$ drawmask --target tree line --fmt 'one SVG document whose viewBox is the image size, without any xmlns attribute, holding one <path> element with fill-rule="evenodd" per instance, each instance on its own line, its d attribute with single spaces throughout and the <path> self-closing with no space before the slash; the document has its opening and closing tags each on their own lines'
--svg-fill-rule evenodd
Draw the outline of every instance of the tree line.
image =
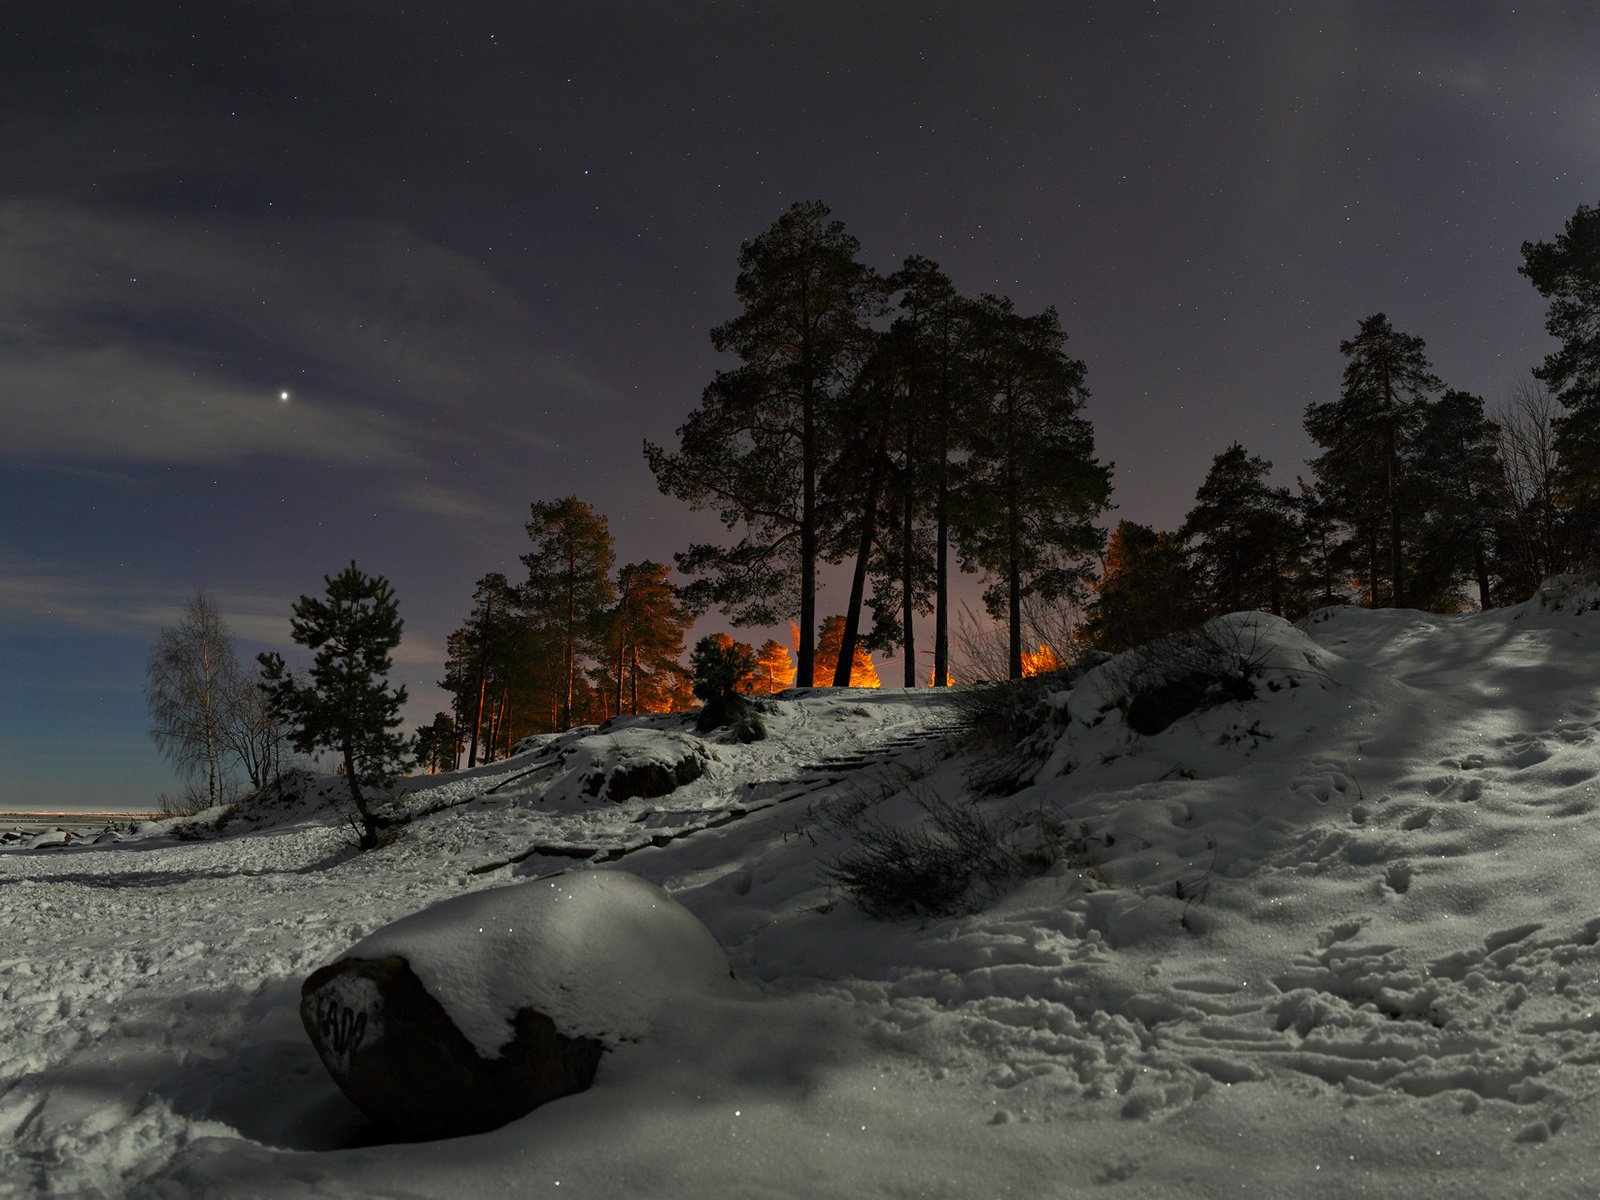
<svg viewBox="0 0 1600 1200">
<path fill-rule="evenodd" d="M 683 637 L 698 615 L 717 605 L 737 625 L 794 621 L 793 655 L 774 639 L 757 648 L 713 634 L 746 692 L 774 692 L 790 685 L 876 681 L 868 649 L 901 648 L 907 686 L 917 685 L 914 618 L 933 614 L 933 685 L 950 684 L 950 567 L 985 576 L 984 607 L 1005 626 L 1004 674 L 1049 668 L 1078 648 L 1126 649 L 1226 610 L 1263 609 L 1294 618 L 1324 604 L 1400 605 L 1445 610 L 1524 599 L 1545 577 L 1596 562 L 1600 511 L 1600 209 L 1581 205 L 1554 241 L 1523 243 L 1521 272 L 1548 303 L 1546 327 L 1559 344 L 1499 411 L 1436 376 L 1423 340 L 1373 313 L 1339 347 L 1346 361 L 1338 397 L 1307 406 L 1303 424 L 1318 450 L 1294 490 L 1268 483 L 1273 465 L 1235 442 L 1215 457 L 1181 526 L 1168 532 L 1122 520 L 1107 535 L 1094 523 L 1110 507 L 1110 467 L 1095 457 L 1084 363 L 1071 357 L 1055 310 L 1023 315 L 1006 296 L 961 297 L 934 262 L 915 255 L 887 276 L 860 262 L 858 243 L 820 202 L 796 204 L 741 250 L 735 290 L 743 310 L 710 334 L 739 364 L 716 373 L 670 449 L 646 442 L 644 453 L 662 491 L 719 517 L 736 542 L 694 545 L 673 557 L 689 583 L 677 586 L 666 563 L 646 560 L 617 567 L 607 520 L 575 496 L 531 504 L 524 578 L 488 573 L 476 583 L 467 620 L 449 636 L 444 686 L 453 703 L 409 743 L 394 733 L 404 691 L 386 691 L 387 651 L 399 642 L 399 614 L 386 581 L 350 570 L 328 580 L 328 599 L 297 602 L 294 637 L 319 655 L 308 682 L 265 655 L 260 677 L 242 669 L 214 603 L 197 593 L 177 627 L 162 630 L 149 661 L 147 692 L 156 744 L 216 802 L 233 766 L 259 788 L 279 769 L 283 744 L 341 751 L 366 842 L 376 836 L 358 786 L 409 760 L 436 770 L 502 757 L 521 736 L 632 713 L 681 709 L 693 703 Z M 852 568 L 847 611 L 817 622 L 817 569 L 826 562 Z M 1056 645 L 1030 654 L 1022 635 L 1042 611 L 1071 611 Z"/>
<path fill-rule="evenodd" d="M 1435 375 L 1422 338 L 1395 329 L 1381 312 L 1361 320 L 1356 335 L 1339 345 L 1347 361 L 1339 398 L 1307 406 L 1304 427 L 1319 448 L 1294 491 L 1267 483 L 1272 464 L 1234 443 L 1215 457 L 1181 526 L 1169 532 L 1123 520 L 1109 534 L 1101 572 L 1076 632 L 1078 644 L 1117 652 L 1176 631 L 1223 612 L 1257 608 L 1295 619 L 1320 606 L 1351 603 L 1456 612 L 1473 604 L 1484 609 L 1527 598 L 1545 578 L 1595 561 L 1594 499 L 1600 488 L 1579 439 L 1591 436 L 1600 416 L 1550 389 L 1570 382 L 1547 362 L 1493 415 L 1479 396 L 1446 385 Z"/>
</svg>

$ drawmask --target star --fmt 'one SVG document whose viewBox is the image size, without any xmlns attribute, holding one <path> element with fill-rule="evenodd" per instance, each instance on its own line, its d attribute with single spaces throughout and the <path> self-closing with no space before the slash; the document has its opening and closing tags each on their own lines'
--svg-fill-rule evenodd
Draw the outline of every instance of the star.
<svg viewBox="0 0 1600 1200">
<path fill-rule="evenodd" d="M 290 398 L 290 393 L 286 390 L 280 392 L 279 397 L 280 402 L 288 402 Z"/>
</svg>

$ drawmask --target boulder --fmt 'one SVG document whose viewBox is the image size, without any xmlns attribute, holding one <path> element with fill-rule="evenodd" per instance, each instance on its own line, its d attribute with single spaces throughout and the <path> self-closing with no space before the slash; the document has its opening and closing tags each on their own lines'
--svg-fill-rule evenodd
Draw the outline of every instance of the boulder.
<svg viewBox="0 0 1600 1200">
<path fill-rule="evenodd" d="M 649 761 L 622 764 L 612 770 L 605 785 L 605 797 L 615 803 L 637 798 L 657 798 L 670 793 L 678 787 L 700 778 L 704 770 L 704 761 L 698 755 L 686 755 L 670 768 L 661 762 Z"/>
<path fill-rule="evenodd" d="M 303 985 L 300 1015 L 315 1048 L 342 1091 L 372 1122 L 403 1138 L 418 1140 L 451 1137 L 494 1129 L 551 1100 L 587 1089 L 594 1078 L 604 1047 L 598 1039 L 565 1037 L 549 1017 L 526 1008 L 512 1016 L 514 1035 L 496 1058 L 485 1058 L 459 1030 L 438 1000 L 431 996 L 403 958 L 393 955 L 378 959 L 344 958 L 313 973 Z"/>
<path fill-rule="evenodd" d="M 334 963 L 313 973 L 302 987 L 301 1017 L 314 1046 L 341 1089 L 374 1123 L 403 1138 L 424 1139 L 486 1131 L 591 1084 L 605 1051 L 646 1036 L 662 1010 L 729 977 L 726 955 L 707 929 L 662 889 L 619 870 L 576 870 L 525 883 L 451 898 L 375 932 Z"/>
</svg>

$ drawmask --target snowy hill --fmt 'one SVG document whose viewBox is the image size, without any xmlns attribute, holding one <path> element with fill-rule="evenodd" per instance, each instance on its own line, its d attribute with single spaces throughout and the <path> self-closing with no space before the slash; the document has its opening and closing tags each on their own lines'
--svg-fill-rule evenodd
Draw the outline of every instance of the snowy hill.
<svg viewBox="0 0 1600 1200">
<path fill-rule="evenodd" d="M 681 718 L 645 718 L 533 741 L 504 763 L 411 784 L 393 810 L 410 818 L 383 848 L 357 857 L 328 809 L 309 803 L 187 843 L 161 829 L 119 843 L 0 852 L 0 1194 L 204 1196 L 975 1196 L 1592 1196 L 1600 1194 L 1595 1063 L 1600 1062 L 1600 783 L 1600 623 L 1594 588 L 1565 580 L 1517 608 L 1449 618 L 1407 611 L 1325 610 L 1298 628 L 1256 613 L 1214 627 L 1249 686 L 1212 684 L 1154 722 L 1133 701 L 1158 689 L 1151 658 L 1123 658 L 1041 690 L 996 746 L 954 750 L 959 698 L 925 691 L 827 692 L 774 702 L 766 740 L 745 745 L 699 738 Z M 647 1038 L 607 1056 L 594 1086 L 487 1135 L 432 1143 L 381 1145 L 325 1074 L 296 1017 L 301 979 L 382 925 L 444 898 L 566 869 L 621 869 L 660 885 L 703 921 L 727 951 L 741 986 L 676 1007 Z M 874 919 L 829 879 L 829 868 L 959 800 L 1037 872 L 974 881 L 950 915 Z"/>
</svg>

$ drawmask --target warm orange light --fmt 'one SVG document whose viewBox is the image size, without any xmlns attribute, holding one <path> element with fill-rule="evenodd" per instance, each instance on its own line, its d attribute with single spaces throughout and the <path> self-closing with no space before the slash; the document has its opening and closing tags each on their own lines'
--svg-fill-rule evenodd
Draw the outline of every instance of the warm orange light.
<svg viewBox="0 0 1600 1200">
<path fill-rule="evenodd" d="M 842 637 L 845 620 L 841 614 L 826 618 L 822 625 L 816 645 L 813 675 L 815 687 L 831 686 L 838 657 L 842 647 Z M 858 642 L 852 657 L 850 687 L 881 688 L 881 681 L 869 653 Z M 790 646 L 798 657 L 799 630 L 797 624 L 790 622 Z"/>
<path fill-rule="evenodd" d="M 1022 676 L 1027 677 L 1063 669 L 1067 666 L 1048 643 L 1042 643 L 1037 652 L 1021 651 Z"/>
</svg>

